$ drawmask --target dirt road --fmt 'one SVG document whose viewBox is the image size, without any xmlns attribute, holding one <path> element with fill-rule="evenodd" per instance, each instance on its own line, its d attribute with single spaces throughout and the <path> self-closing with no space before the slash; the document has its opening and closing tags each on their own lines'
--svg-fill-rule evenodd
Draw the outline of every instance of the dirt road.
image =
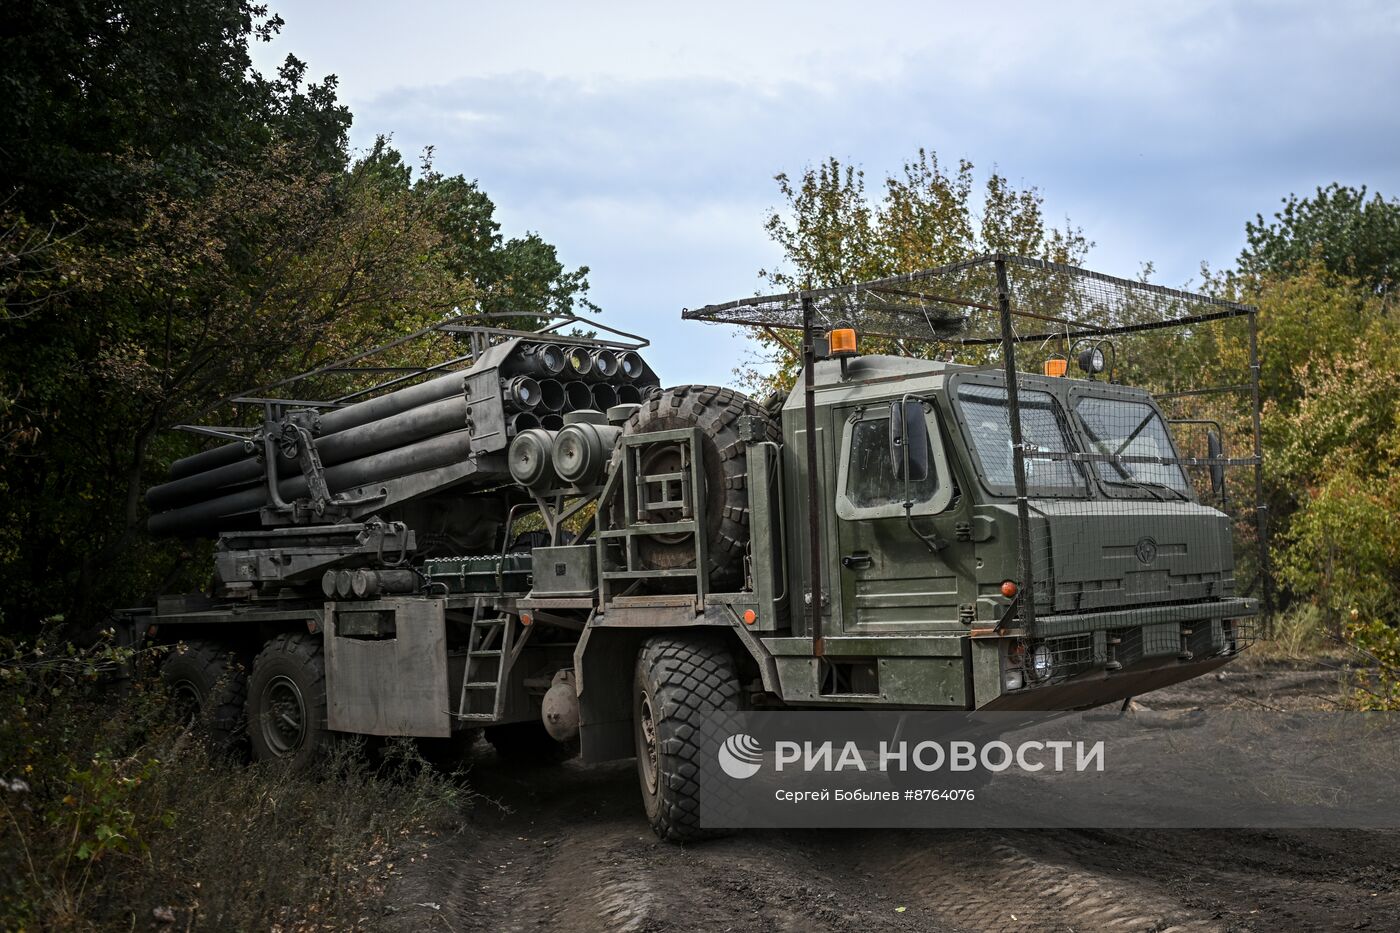
<svg viewBox="0 0 1400 933">
<path fill-rule="evenodd" d="M 788 931 L 943 930 L 1391 930 L 1400 928 L 1400 833 L 1345 831 L 763 831 L 683 848 L 656 842 L 642 816 L 632 761 L 585 768 L 576 762 L 546 771 L 503 770 L 483 750 L 472 768 L 472 786 L 505 807 L 479 803 L 462 833 L 437 838 L 401 868 L 386 925 L 402 929 L 475 930 Z M 1314 708 L 1336 692 L 1335 676 L 1324 672 L 1269 670 L 1232 672 L 1145 698 L 1152 708 L 1255 705 Z"/>
</svg>

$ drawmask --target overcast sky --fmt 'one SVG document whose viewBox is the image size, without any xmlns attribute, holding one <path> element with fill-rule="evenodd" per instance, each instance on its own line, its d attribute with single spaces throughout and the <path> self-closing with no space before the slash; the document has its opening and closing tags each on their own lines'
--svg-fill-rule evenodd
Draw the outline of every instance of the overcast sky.
<svg viewBox="0 0 1400 933">
<path fill-rule="evenodd" d="M 921 146 L 935 149 L 946 164 L 961 158 L 1041 190 L 1050 220 L 1072 219 L 1095 244 L 1088 266 L 1129 277 L 1150 260 L 1160 283 L 1181 286 L 1197 276 L 1201 261 L 1229 265 L 1242 247 L 1245 220 L 1274 211 L 1285 194 L 1337 181 L 1400 195 L 1400 3 L 1100 3 L 956 4 L 861 2 L 552 3 L 273 1 L 287 24 L 277 42 L 254 48 L 258 66 L 267 71 L 292 51 L 317 75 L 336 74 L 355 119 L 351 142 L 360 149 L 387 133 L 408 158 L 433 145 L 437 169 L 477 179 L 496 204 L 506 236 L 535 231 L 557 246 L 566 264 L 591 266 L 592 296 L 610 323 L 652 338 L 647 356 L 666 383 L 725 383 L 746 349 L 730 328 L 680 322 L 679 310 L 754 293 L 759 270 L 779 260 L 761 225 L 778 198 L 772 178 L 834 155 L 861 165 L 873 181 L 896 169 Z"/>
</svg>

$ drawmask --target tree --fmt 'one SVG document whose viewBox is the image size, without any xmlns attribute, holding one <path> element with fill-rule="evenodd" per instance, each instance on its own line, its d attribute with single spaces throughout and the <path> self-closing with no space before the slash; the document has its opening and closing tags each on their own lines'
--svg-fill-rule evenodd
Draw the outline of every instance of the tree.
<svg viewBox="0 0 1400 933">
<path fill-rule="evenodd" d="M 1303 199 L 1291 194 L 1270 224 L 1261 217 L 1246 224 L 1246 243 L 1235 270 L 1206 278 L 1208 289 L 1258 306 L 1258 320 L 1266 491 L 1273 529 L 1275 567 L 1287 598 L 1317 606 L 1328 627 L 1369 659 L 1370 672 L 1360 680 L 1359 702 L 1366 707 L 1400 709 L 1400 550 L 1397 546 L 1396 514 L 1400 514 L 1400 446 L 1395 441 L 1400 415 L 1400 334 L 1391 307 L 1400 264 L 1400 202 L 1334 183 Z M 1221 362 L 1238 366 L 1248 360 L 1247 341 L 1236 333 L 1217 345 Z"/>
<path fill-rule="evenodd" d="M 451 272 L 475 285 L 476 307 L 484 313 L 521 313 L 517 326 L 529 326 L 541 316 L 567 314 L 579 309 L 598 310 L 587 298 L 589 268 L 584 266 L 570 271 L 559 261 L 555 247 L 533 232 L 505 240 L 495 216 L 495 204 L 474 180 L 469 181 L 463 175 L 447 176 L 432 170 L 428 161 L 416 182 L 399 154 L 381 137 L 364 160 L 366 167 L 398 186 L 409 187 L 425 203 L 444 242 L 444 261 Z"/>
<path fill-rule="evenodd" d="M 1368 201 L 1366 186 L 1358 189 L 1333 183 L 1304 199 L 1292 194 L 1283 200 L 1283 207 L 1269 223 L 1260 215 L 1246 225 L 1246 246 L 1238 259 L 1239 273 L 1254 278 L 1277 277 L 1296 273 L 1316 261 L 1331 273 L 1358 279 L 1371 293 L 1387 297 L 1400 285 L 1400 199 L 1386 199 L 1376 192 Z"/>
<path fill-rule="evenodd" d="M 785 207 L 770 212 L 764 227 L 783 252 L 784 266 L 760 272 L 760 278 L 774 291 L 842 285 L 925 269 L 992 252 L 1016 253 L 1070 263 L 1080 263 L 1091 245 L 1079 229 L 1067 223 L 1063 228 L 1046 227 L 1040 194 L 1036 188 L 1017 189 L 994 171 L 982 185 L 980 212 L 974 204 L 974 165 L 962 159 L 951 172 L 942 167 L 935 152 L 920 148 L 916 157 L 883 181 L 883 195 L 877 203 L 866 191 L 864 172 L 833 157 L 806 171 L 795 181 L 785 174 L 775 176 Z M 741 381 L 753 389 L 789 387 L 796 377 L 797 363 L 790 341 L 780 340 L 778 334 L 760 333 L 757 359 L 738 372 Z M 869 344 L 870 348 L 902 352 L 911 348 Z"/>
<path fill-rule="evenodd" d="M 335 100 L 335 78 L 306 85 L 304 64 L 290 55 L 274 77 L 267 79 L 250 69 L 249 41 L 272 39 L 283 22 L 264 5 L 243 0 L 192 0 L 176 5 L 160 0 L 15 0 L 3 6 L 0 57 L 6 64 L 0 103 L 0 176 L 17 191 L 15 206 L 37 222 L 54 213 L 78 223 L 110 217 L 135 217 L 142 192 L 158 186 L 197 191 L 224 165 L 252 166 L 274 139 L 291 142 L 320 169 L 342 168 L 346 161 L 344 145 L 351 114 Z"/>
<path fill-rule="evenodd" d="M 1294 595 L 1319 607 L 1328 626 L 1361 652 L 1374 669 L 1358 678 L 1358 699 L 1364 708 L 1400 709 L 1400 378 L 1400 335 L 1393 316 L 1377 316 L 1342 352 L 1305 363 L 1303 394 L 1287 414 L 1275 420 L 1275 468 L 1297 502 L 1279 539 L 1279 575 Z"/>
<path fill-rule="evenodd" d="M 304 65 L 290 56 L 271 80 L 251 71 L 248 44 L 274 34 L 282 22 L 261 6 L 236 0 L 190 0 L 175 9 L 157 0 L 111 0 L 90 4 L 22 0 L 4 7 L 5 94 L 0 94 L 0 298 L 0 615 L 22 625 L 56 613 L 81 623 L 99 620 L 108 608 L 142 601 L 201 564 L 144 535 L 143 489 L 161 478 L 169 461 L 194 449 L 192 438 L 167 431 L 230 394 L 339 358 L 448 315 L 501 306 L 523 311 L 522 321 L 570 307 L 587 292 L 586 269 L 568 271 L 538 235 L 503 241 L 489 199 L 472 182 L 438 175 L 427 162 L 417 177 L 385 142 L 353 165 L 345 148 L 350 113 L 336 101 L 334 77 L 307 85 Z"/>
<path fill-rule="evenodd" d="M 1283 539 L 1285 547 L 1280 566 L 1285 579 L 1300 593 L 1311 594 L 1336 623 L 1353 610 L 1365 617 L 1400 625 L 1400 378 L 1400 333 L 1390 317 L 1378 318 L 1339 353 L 1304 364 L 1305 389 L 1299 401 L 1276 419 L 1273 468 L 1294 488 L 1300 505 Z"/>
</svg>

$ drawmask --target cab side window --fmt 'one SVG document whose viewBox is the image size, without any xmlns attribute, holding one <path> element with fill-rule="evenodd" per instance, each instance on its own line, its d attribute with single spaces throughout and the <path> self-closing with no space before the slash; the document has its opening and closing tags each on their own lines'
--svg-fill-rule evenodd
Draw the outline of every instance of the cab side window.
<svg viewBox="0 0 1400 933">
<path fill-rule="evenodd" d="M 889 411 L 884 407 L 854 414 L 845 424 L 843 451 L 839 469 L 836 501 L 838 517 L 848 520 L 905 516 L 906 482 L 896 476 L 891 456 Z M 928 433 L 927 448 L 929 469 L 925 478 L 907 485 L 912 515 L 933 514 L 945 509 L 952 498 L 952 488 L 935 416 L 930 407 L 927 414 Z"/>
<path fill-rule="evenodd" d="M 890 427 L 888 416 L 859 421 L 852 426 L 847 472 L 846 495 L 852 504 L 859 508 L 877 507 L 894 501 L 902 504 L 905 500 L 905 483 L 895 477 L 890 455 L 889 435 Z M 915 504 L 932 500 L 938 486 L 938 477 L 931 469 L 923 481 L 910 484 L 910 497 Z M 929 448 L 929 462 L 933 463 L 931 442 Z"/>
</svg>

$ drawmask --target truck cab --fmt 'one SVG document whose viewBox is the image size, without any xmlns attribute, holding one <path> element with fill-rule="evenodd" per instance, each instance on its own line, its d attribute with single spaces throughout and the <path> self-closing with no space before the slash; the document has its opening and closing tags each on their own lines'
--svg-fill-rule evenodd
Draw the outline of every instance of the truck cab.
<svg viewBox="0 0 1400 933">
<path fill-rule="evenodd" d="M 822 656 L 815 664 L 807 615 L 797 610 L 791 636 L 771 639 L 787 695 L 807 702 L 908 705 L 962 709 L 1065 708 L 1104 704 L 1198 675 L 1228 661 L 1246 643 L 1243 621 L 1258 612 L 1254 601 L 1236 597 L 1229 516 L 1197 499 L 1164 416 L 1147 391 L 1098 381 L 1021 374 L 1018 378 L 1032 549 L 1029 582 L 1018 560 L 1019 531 L 1005 375 L 1000 369 L 887 356 L 818 362 L 814 379 L 824 579 L 820 615 Z M 809 608 L 809 499 L 803 458 L 784 458 L 788 587 Z M 927 470 L 904 482 L 890 426 L 908 405 L 917 405 L 924 430 L 917 432 Z M 784 449 L 792 452 L 806 445 L 802 382 L 782 409 Z M 1034 624 L 1027 627 L 1017 604 L 1034 599 Z M 1128 461 L 1076 459 L 1083 455 L 1136 458 Z"/>
</svg>

